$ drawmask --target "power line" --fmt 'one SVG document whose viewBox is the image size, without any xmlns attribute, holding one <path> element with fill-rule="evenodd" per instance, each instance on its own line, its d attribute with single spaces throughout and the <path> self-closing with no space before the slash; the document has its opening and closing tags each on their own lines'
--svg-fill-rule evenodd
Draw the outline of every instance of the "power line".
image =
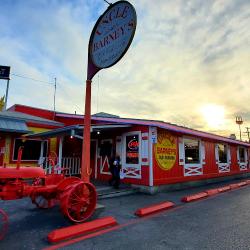
<svg viewBox="0 0 250 250">
<path fill-rule="evenodd" d="M 56 79 L 57 78 L 54 78 L 54 82 L 50 82 L 42 80 L 36 79 L 32 77 L 16 74 L 12 73 L 11 75 L 22 78 L 27 79 L 38 82 L 43 83 L 50 85 L 53 85 L 54 87 L 54 112 L 55 110 L 55 101 L 56 103 L 55 97 L 56 93 L 56 89 L 59 87 L 65 96 L 69 97 L 68 100 L 68 102 L 71 98 L 67 93 L 64 88 L 62 84 L 58 85 L 58 83 Z M 81 111 L 83 111 L 83 109 L 79 107 L 79 106 L 74 103 L 70 101 L 70 103 L 74 105 L 75 107 Z"/>
<path fill-rule="evenodd" d="M 39 82 L 44 83 L 51 85 L 55 85 L 54 84 L 53 82 L 49 82 L 37 79 L 26 76 L 21 75 L 12 73 L 11 75 L 18 77 L 27 79 Z"/>
</svg>

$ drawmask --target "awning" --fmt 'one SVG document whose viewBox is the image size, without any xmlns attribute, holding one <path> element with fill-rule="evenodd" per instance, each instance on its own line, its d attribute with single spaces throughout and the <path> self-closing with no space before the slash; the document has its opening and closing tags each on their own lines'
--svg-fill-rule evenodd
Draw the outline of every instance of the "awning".
<svg viewBox="0 0 250 250">
<path fill-rule="evenodd" d="M 71 125 L 73 126 L 69 126 L 52 130 L 46 132 L 38 133 L 26 136 L 29 138 L 35 138 L 46 139 L 48 138 L 65 136 L 65 135 L 77 137 L 82 138 L 83 131 L 84 127 L 83 125 Z M 131 127 L 131 125 L 117 124 L 103 124 L 101 125 L 92 125 L 91 128 L 91 132 L 103 131 L 108 130 L 116 129 L 125 128 Z"/>
<path fill-rule="evenodd" d="M 20 133 L 22 134 L 31 133 L 31 132 L 28 128 L 25 122 L 24 121 L 20 121 L 4 119 L 0 118 L 0 132 L 5 132 Z"/>
</svg>

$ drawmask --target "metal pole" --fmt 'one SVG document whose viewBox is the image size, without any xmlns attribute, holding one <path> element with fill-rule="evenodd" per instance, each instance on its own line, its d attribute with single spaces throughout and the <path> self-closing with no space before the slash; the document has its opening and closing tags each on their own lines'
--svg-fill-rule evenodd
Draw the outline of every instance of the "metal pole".
<svg viewBox="0 0 250 250">
<path fill-rule="evenodd" d="M 85 106 L 84 124 L 83 135 L 83 142 L 82 153 L 81 172 L 81 177 L 85 182 L 89 182 L 90 178 L 90 138 L 91 118 L 91 80 L 86 80 L 86 87 Z"/>
<path fill-rule="evenodd" d="M 249 127 L 246 127 L 247 131 L 248 140 L 250 143 L 250 134 Z"/>
<path fill-rule="evenodd" d="M 7 81 L 6 93 L 5 97 L 4 110 L 3 108 L 4 112 L 7 108 L 8 92 L 9 90 L 9 78 Z"/>
<path fill-rule="evenodd" d="M 56 80 L 58 79 L 54 78 L 54 82 L 55 80 L 54 85 L 54 119 L 55 117 L 55 109 L 56 95 Z"/>
</svg>

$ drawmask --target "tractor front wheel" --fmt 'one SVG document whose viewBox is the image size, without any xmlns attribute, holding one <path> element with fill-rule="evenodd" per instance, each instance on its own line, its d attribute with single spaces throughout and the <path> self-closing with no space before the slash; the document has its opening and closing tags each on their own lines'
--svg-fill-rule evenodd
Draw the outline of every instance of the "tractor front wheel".
<svg viewBox="0 0 250 250">
<path fill-rule="evenodd" d="M 8 229 L 8 217 L 6 213 L 2 210 L 0 208 L 0 239 L 1 241 L 4 237 Z"/>
<path fill-rule="evenodd" d="M 96 189 L 95 188 L 92 184 L 87 182 L 80 181 L 78 182 L 68 186 L 63 193 L 61 197 L 61 208 L 64 215 L 72 221 L 78 223 L 82 222 L 86 220 L 94 213 L 96 205 L 97 197 Z"/>
</svg>

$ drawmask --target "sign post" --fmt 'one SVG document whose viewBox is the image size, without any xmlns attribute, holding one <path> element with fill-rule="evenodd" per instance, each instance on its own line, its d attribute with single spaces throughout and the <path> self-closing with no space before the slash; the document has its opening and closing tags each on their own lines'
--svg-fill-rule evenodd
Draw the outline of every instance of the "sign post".
<svg viewBox="0 0 250 250">
<path fill-rule="evenodd" d="M 7 81 L 6 93 L 5 97 L 4 106 L 3 110 L 6 110 L 7 106 L 8 94 L 9 87 L 10 73 L 10 67 L 8 66 L 0 66 L 0 79 L 8 80 Z"/>
<path fill-rule="evenodd" d="M 110 67 L 117 63 L 124 55 L 127 51 L 133 39 L 136 30 L 137 18 L 135 9 L 128 1 L 119 1 L 117 3 L 111 4 L 103 14 L 98 19 L 92 31 L 89 42 L 88 51 L 88 64 L 86 85 L 85 106 L 83 141 L 82 154 L 81 173 L 81 177 L 85 182 L 89 182 L 91 172 L 90 169 L 90 140 L 91 118 L 91 83 L 94 76 L 99 70 Z"/>
</svg>

